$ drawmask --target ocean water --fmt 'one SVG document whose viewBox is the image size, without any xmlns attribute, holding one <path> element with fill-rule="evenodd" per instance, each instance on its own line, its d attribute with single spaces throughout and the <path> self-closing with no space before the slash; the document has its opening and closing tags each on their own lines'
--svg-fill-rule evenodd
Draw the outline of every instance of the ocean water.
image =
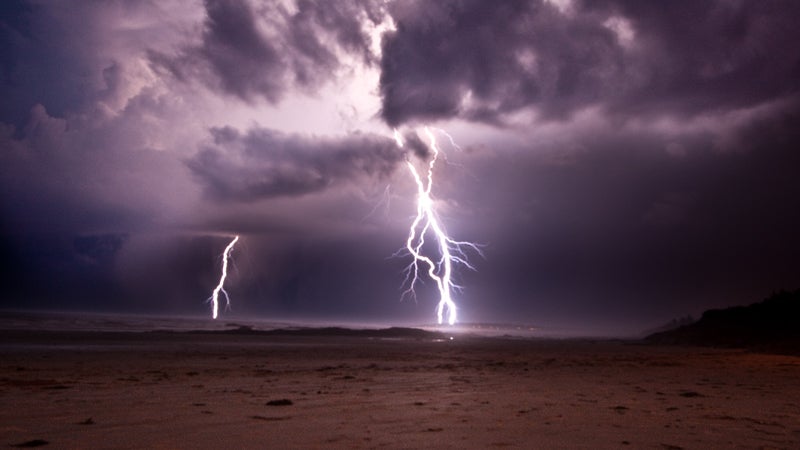
<svg viewBox="0 0 800 450">
<path fill-rule="evenodd" d="M 215 320 L 207 316 L 178 316 L 113 313 L 59 312 L 27 311 L 0 311 L 0 330 L 55 331 L 126 332 L 170 331 L 175 332 L 198 331 L 223 331 L 246 327 L 255 330 L 268 330 L 292 328 L 309 328 L 338 327 L 354 329 L 378 329 L 394 327 L 416 328 L 447 333 L 455 336 L 464 335 L 517 338 L 554 338 L 575 336 L 575 330 L 570 330 L 519 324 L 489 323 L 460 323 L 453 326 L 430 323 L 421 323 L 417 324 L 344 321 L 304 320 L 268 320 L 249 317 L 223 316 Z"/>
<path fill-rule="evenodd" d="M 303 326 L 286 322 L 272 322 L 238 318 L 214 320 L 208 317 L 149 315 L 114 313 L 54 312 L 28 311 L 0 311 L 0 330 L 59 331 L 133 332 L 166 331 L 222 331 L 246 326 L 259 330 Z"/>
</svg>

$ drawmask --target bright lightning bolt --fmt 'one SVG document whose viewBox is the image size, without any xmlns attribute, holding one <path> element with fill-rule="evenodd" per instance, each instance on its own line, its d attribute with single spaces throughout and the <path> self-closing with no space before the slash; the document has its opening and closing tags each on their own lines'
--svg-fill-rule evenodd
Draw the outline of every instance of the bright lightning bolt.
<svg viewBox="0 0 800 450">
<path fill-rule="evenodd" d="M 455 324 L 457 317 L 457 307 L 452 298 L 452 292 L 460 287 L 452 281 L 453 263 L 459 263 L 473 270 L 475 269 L 468 261 L 463 248 L 468 247 L 481 254 L 477 246 L 473 243 L 453 240 L 447 235 L 436 214 L 431 193 L 433 182 L 433 172 L 439 153 L 435 137 L 427 127 L 424 130 L 429 140 L 433 155 L 427 167 L 427 174 L 424 180 L 410 160 L 406 161 L 417 188 L 417 214 L 411 225 L 405 248 L 414 258 L 411 264 L 407 267 L 405 284 L 409 286 L 402 296 L 415 296 L 415 286 L 420 274 L 420 264 L 427 267 L 427 275 L 436 282 L 440 297 L 437 307 L 437 318 L 440 325 L 443 321 L 445 309 L 447 313 L 447 322 L 451 325 Z M 425 234 L 432 233 L 438 244 L 440 256 L 439 260 L 435 261 L 421 252 L 425 241 Z M 399 132 L 394 129 L 394 137 L 399 147 L 404 147 L 404 142 Z"/>
<path fill-rule="evenodd" d="M 219 301 L 218 301 L 220 292 L 223 293 L 226 299 L 226 306 L 230 307 L 230 299 L 224 288 L 224 283 L 226 279 L 229 260 L 234 246 L 240 237 L 237 234 L 233 239 L 226 247 L 222 255 L 223 262 L 221 276 L 218 284 L 213 291 L 212 295 L 208 300 L 212 305 L 212 318 L 216 320 L 218 313 Z"/>
</svg>

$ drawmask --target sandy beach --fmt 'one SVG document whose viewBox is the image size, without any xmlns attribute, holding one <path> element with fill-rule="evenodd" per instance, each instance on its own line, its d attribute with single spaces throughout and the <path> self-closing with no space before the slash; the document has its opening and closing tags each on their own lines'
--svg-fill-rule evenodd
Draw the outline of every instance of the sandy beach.
<svg viewBox="0 0 800 450">
<path fill-rule="evenodd" d="M 800 357 L 751 353 L 739 350 L 658 346 L 621 341 L 508 339 L 457 335 L 440 337 L 294 336 L 211 333 L 131 333 L 3 331 L 0 350 L 0 446 L 63 448 L 652 448 L 800 448 Z"/>
</svg>

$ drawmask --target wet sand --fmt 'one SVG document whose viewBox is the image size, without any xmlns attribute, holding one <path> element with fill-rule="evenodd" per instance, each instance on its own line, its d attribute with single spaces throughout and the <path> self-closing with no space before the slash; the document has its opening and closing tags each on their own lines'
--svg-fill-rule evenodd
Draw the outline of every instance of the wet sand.
<svg viewBox="0 0 800 450">
<path fill-rule="evenodd" d="M 40 446 L 52 448 L 603 448 L 800 448 L 800 357 L 750 353 L 737 350 L 642 345 L 631 342 L 576 340 L 524 340 L 455 336 L 454 340 L 413 337 L 378 338 L 361 336 L 277 336 L 200 333 L 30 333 L 0 332 L 0 446 Z"/>
</svg>

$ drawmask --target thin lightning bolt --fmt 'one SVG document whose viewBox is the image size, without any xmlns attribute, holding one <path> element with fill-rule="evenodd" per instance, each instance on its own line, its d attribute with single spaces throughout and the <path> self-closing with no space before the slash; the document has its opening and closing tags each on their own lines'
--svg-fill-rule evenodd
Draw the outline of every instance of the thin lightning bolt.
<svg viewBox="0 0 800 450">
<path fill-rule="evenodd" d="M 212 318 L 216 319 L 218 315 L 218 310 L 219 304 L 218 300 L 220 292 L 224 294 L 226 299 L 226 307 L 230 307 L 230 299 L 223 286 L 227 275 L 228 263 L 234 246 L 240 237 L 237 234 L 233 239 L 226 247 L 222 255 L 223 262 L 221 276 L 218 284 L 213 291 L 212 295 L 208 300 L 212 305 Z"/>
<path fill-rule="evenodd" d="M 433 128 L 437 131 L 441 133 L 446 137 L 447 137 L 452 147 L 460 151 L 464 150 L 456 143 L 454 139 L 446 130 L 439 128 Z"/>
<path fill-rule="evenodd" d="M 383 205 L 387 214 L 390 208 L 391 196 L 391 185 L 387 185 L 384 190 L 381 198 L 374 206 L 369 213 L 364 216 L 361 220 L 362 222 L 369 218 Z"/>
<path fill-rule="evenodd" d="M 457 319 L 457 307 L 452 298 L 452 291 L 461 288 L 452 281 L 453 263 L 459 263 L 473 270 L 474 268 L 468 261 L 463 247 L 469 247 L 481 254 L 477 246 L 473 243 L 453 240 L 448 236 L 437 218 L 431 193 L 433 182 L 433 171 L 439 154 L 439 150 L 434 134 L 426 127 L 424 131 L 429 140 L 433 155 L 429 164 L 425 181 L 410 160 L 405 161 L 417 186 L 417 214 L 411 225 L 405 248 L 414 258 L 406 270 L 405 284 L 409 286 L 403 293 L 403 297 L 415 295 L 415 286 L 420 274 L 420 263 L 428 266 L 427 275 L 435 281 L 440 295 L 437 311 L 438 324 L 442 324 L 446 309 L 448 323 L 453 326 Z M 438 243 L 440 258 L 437 262 L 422 253 L 422 248 L 425 242 L 425 235 L 430 231 Z M 398 146 L 403 148 L 404 142 L 399 132 L 395 129 L 394 136 Z"/>
</svg>

